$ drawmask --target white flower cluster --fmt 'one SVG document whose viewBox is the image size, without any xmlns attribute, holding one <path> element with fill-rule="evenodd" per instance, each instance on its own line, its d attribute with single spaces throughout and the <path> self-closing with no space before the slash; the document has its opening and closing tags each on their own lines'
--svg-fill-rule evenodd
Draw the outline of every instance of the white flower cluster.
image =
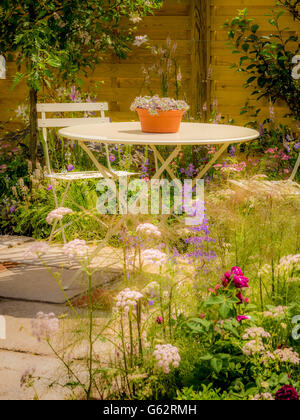
<svg viewBox="0 0 300 420">
<path fill-rule="evenodd" d="M 181 360 L 179 353 L 178 348 L 169 344 L 165 344 L 167 345 L 157 345 L 155 346 L 155 350 L 153 354 L 158 362 L 157 365 L 158 367 L 162 368 L 164 373 L 168 374 L 170 371 L 170 366 L 171 364 L 174 368 L 178 368 Z"/>
<path fill-rule="evenodd" d="M 129 313 L 130 309 L 131 309 L 135 310 L 137 305 L 138 301 L 143 298 L 142 294 L 136 291 L 134 291 L 128 288 L 127 288 L 120 292 L 116 299 L 117 300 L 116 305 L 117 309 L 122 309 L 125 313 Z"/>
<path fill-rule="evenodd" d="M 143 44 L 148 42 L 148 36 L 146 35 L 142 35 L 144 36 L 136 36 L 134 41 L 133 44 L 135 46 L 139 47 L 143 45 Z"/>
<path fill-rule="evenodd" d="M 280 316 L 284 316 L 285 315 L 285 311 L 289 308 L 282 306 L 277 306 L 279 307 L 271 308 L 267 311 L 263 312 L 264 317 L 270 317 L 275 318 Z"/>
<path fill-rule="evenodd" d="M 286 362 L 297 365 L 300 363 L 299 353 L 293 351 L 293 349 L 289 348 L 286 348 L 282 349 L 278 349 L 274 351 L 274 355 L 279 358 L 280 361 L 282 362 Z"/>
<path fill-rule="evenodd" d="M 136 228 L 136 232 L 142 236 L 152 238 L 159 239 L 162 235 L 158 227 L 150 223 L 144 223 L 146 224 L 141 224 Z"/>
<path fill-rule="evenodd" d="M 252 399 L 253 401 L 256 400 L 265 400 L 274 401 L 274 400 L 273 396 L 269 393 L 261 393 L 263 394 L 258 394 L 253 397 Z"/>
<path fill-rule="evenodd" d="M 134 101 L 130 107 L 131 111 L 135 111 L 137 108 L 142 109 L 147 109 L 151 115 L 156 115 L 160 111 L 164 112 L 172 110 L 182 110 L 186 111 L 189 109 L 189 105 L 185 101 L 172 99 L 173 98 L 161 98 L 158 96 L 149 97 L 151 96 L 146 96 L 144 97 L 137 97 Z"/>
<path fill-rule="evenodd" d="M 245 344 L 242 349 L 243 353 L 248 356 L 253 355 L 257 354 L 255 353 L 260 353 L 265 351 L 265 348 L 263 344 L 261 339 L 259 338 L 260 339 L 252 340 L 250 341 Z"/>
<path fill-rule="evenodd" d="M 34 257 L 35 258 L 38 256 L 48 253 L 50 248 L 48 244 L 44 242 L 37 242 L 30 246 L 26 252 L 24 254 L 24 258 L 30 258 Z"/>
<path fill-rule="evenodd" d="M 63 252 L 70 258 L 74 258 L 76 257 L 80 259 L 85 258 L 89 257 L 88 256 L 89 247 L 87 245 L 85 240 L 82 240 L 76 239 L 72 241 L 63 246 Z"/>
<path fill-rule="evenodd" d="M 244 335 L 241 337 L 245 340 L 249 339 L 249 338 L 253 339 L 258 338 L 271 338 L 271 337 L 270 333 L 266 332 L 262 327 L 254 327 L 246 329 Z"/>
<path fill-rule="evenodd" d="M 72 209 L 61 207 L 54 210 L 49 213 L 46 219 L 47 223 L 50 224 L 56 219 L 57 220 L 62 220 L 65 215 L 73 213 Z"/>
<path fill-rule="evenodd" d="M 155 264 L 160 266 L 166 264 L 168 260 L 168 255 L 156 249 L 147 249 L 142 252 L 142 257 L 145 262 L 151 264 Z"/>
<path fill-rule="evenodd" d="M 43 339 L 47 339 L 47 340 L 58 331 L 59 327 L 59 322 L 58 317 L 57 319 L 54 313 L 52 313 L 46 314 L 42 312 L 38 312 L 36 316 L 36 319 L 32 320 L 31 324 L 32 330 L 32 334 L 40 341 Z"/>
<path fill-rule="evenodd" d="M 295 268 L 298 269 L 300 269 L 300 254 L 295 254 L 297 255 L 289 255 L 281 258 L 279 263 L 278 268 L 279 270 L 284 272 L 288 272 Z"/>
</svg>

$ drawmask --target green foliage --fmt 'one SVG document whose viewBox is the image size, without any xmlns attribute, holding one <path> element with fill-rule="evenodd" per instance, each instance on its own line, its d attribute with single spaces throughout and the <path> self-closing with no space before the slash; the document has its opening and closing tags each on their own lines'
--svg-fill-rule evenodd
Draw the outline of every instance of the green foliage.
<svg viewBox="0 0 300 420">
<path fill-rule="evenodd" d="M 194 387 L 187 388 L 183 388 L 181 391 L 177 391 L 177 400 L 201 400 L 205 401 L 226 400 L 231 400 L 225 392 L 221 394 L 219 389 L 215 390 L 216 389 L 212 389 L 212 384 L 211 384 L 207 386 L 206 385 L 202 385 L 202 390 L 197 392 L 192 388 Z"/>
<path fill-rule="evenodd" d="M 13 52 L 17 53 L 17 64 L 23 66 L 22 71 L 17 73 L 15 77 L 15 84 L 24 76 L 29 86 L 39 91 L 44 85 L 50 86 L 59 71 L 63 79 L 80 81 L 79 71 L 91 68 L 100 60 L 100 54 L 111 49 L 120 57 L 124 58 L 129 50 L 129 45 L 133 38 L 136 20 L 152 12 L 161 5 L 161 0 L 151 0 L 147 2 L 140 0 L 135 1 L 129 0 L 115 1 L 113 7 L 109 1 L 88 0 L 83 2 L 78 0 L 67 0 L 61 1 L 53 0 L 43 1 L 25 0 L 19 1 L 3 0 L 0 7 L 0 52 L 6 55 Z M 119 24 L 124 20 L 128 22 L 128 26 Z"/>
<path fill-rule="evenodd" d="M 248 18 L 248 9 L 239 11 L 239 15 L 224 24 L 224 28 L 228 30 L 229 45 L 233 49 L 233 53 L 241 56 L 238 65 L 234 64 L 238 72 L 244 72 L 249 76 L 245 86 L 250 87 L 252 91 L 252 95 L 259 99 L 265 97 L 273 103 L 280 101 L 285 102 L 290 111 L 289 115 L 299 120 L 300 111 L 299 98 L 300 87 L 299 82 L 292 77 L 292 72 L 293 68 L 292 59 L 299 51 L 298 35 L 294 34 L 289 36 L 289 28 L 280 28 L 280 17 L 285 13 L 281 10 L 273 9 L 268 17 L 268 21 L 274 28 L 274 32 L 269 35 L 259 35 L 260 26 L 255 23 L 255 19 Z"/>
</svg>

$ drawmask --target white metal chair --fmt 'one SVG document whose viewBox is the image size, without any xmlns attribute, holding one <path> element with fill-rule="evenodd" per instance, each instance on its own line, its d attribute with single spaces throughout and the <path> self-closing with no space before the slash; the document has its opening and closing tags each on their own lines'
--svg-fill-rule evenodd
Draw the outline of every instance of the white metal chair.
<svg viewBox="0 0 300 420">
<path fill-rule="evenodd" d="M 78 180 L 95 179 L 99 179 L 103 178 L 103 174 L 98 171 L 80 172 L 73 172 L 53 173 L 51 169 L 48 142 L 48 128 L 60 128 L 77 125 L 106 123 L 111 122 L 110 118 L 105 117 L 105 111 L 108 111 L 108 103 L 39 103 L 37 106 L 37 112 L 42 114 L 38 121 L 38 127 L 42 130 L 44 143 L 46 163 L 48 173 L 44 176 L 59 181 L 67 181 L 67 187 L 59 204 L 54 184 L 53 190 L 56 208 L 63 207 L 64 203 L 67 198 L 82 211 L 92 217 L 97 218 L 93 214 L 86 209 L 76 203 L 67 195 L 72 182 Z M 105 144 L 108 169 L 105 174 L 109 177 L 114 175 L 118 177 L 135 175 L 137 174 L 124 171 L 114 171 L 111 166 L 109 155 L 108 145 Z M 84 112 L 84 117 L 78 118 L 58 118 L 57 116 L 49 118 L 46 114 L 50 113 L 54 115 L 66 112 Z M 55 220 L 49 240 L 51 243 L 52 237 L 61 231 L 65 244 L 66 242 L 66 237 L 63 223 L 60 220 L 60 229 L 56 230 L 57 222 Z M 99 112 L 101 117 L 88 117 L 86 113 Z"/>
</svg>

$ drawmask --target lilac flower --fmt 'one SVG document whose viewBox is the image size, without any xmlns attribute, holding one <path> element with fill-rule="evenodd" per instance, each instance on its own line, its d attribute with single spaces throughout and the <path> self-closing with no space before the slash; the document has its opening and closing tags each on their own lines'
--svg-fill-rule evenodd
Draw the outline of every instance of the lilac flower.
<svg viewBox="0 0 300 420">
<path fill-rule="evenodd" d="M 17 207 L 17 205 L 16 204 L 12 206 L 9 210 L 10 213 L 14 213 Z"/>
<path fill-rule="evenodd" d="M 265 133 L 265 129 L 263 124 L 260 124 L 259 126 L 259 130 L 260 136 L 263 136 Z"/>
<path fill-rule="evenodd" d="M 229 152 L 229 154 L 232 156 L 230 157 L 234 157 L 236 152 L 236 150 L 234 146 L 231 146 Z"/>
<path fill-rule="evenodd" d="M 76 97 L 76 87 L 73 85 L 71 89 L 70 95 L 70 99 L 73 101 L 75 101 Z"/>
<path fill-rule="evenodd" d="M 50 183 L 47 187 L 48 192 L 49 191 L 53 190 L 53 187 Z"/>
<path fill-rule="evenodd" d="M 110 162 L 115 162 L 116 158 L 114 155 L 110 155 L 109 158 Z"/>
<path fill-rule="evenodd" d="M 153 306 L 154 305 L 154 301 L 153 300 L 149 300 L 148 304 L 149 306 Z"/>
<path fill-rule="evenodd" d="M 297 151 L 298 150 L 300 149 L 300 142 L 296 143 L 295 143 L 294 147 Z"/>
<path fill-rule="evenodd" d="M 72 164 L 68 164 L 67 166 L 67 170 L 70 172 L 74 170 L 74 166 Z"/>
</svg>

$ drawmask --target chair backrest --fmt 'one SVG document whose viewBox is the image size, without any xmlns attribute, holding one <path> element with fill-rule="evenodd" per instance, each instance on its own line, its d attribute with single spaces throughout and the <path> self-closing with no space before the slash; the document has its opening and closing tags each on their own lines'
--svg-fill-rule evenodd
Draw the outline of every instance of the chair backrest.
<svg viewBox="0 0 300 420">
<path fill-rule="evenodd" d="M 108 111 L 108 103 L 37 103 L 37 112 L 41 114 L 41 118 L 38 118 L 38 128 L 42 128 L 45 145 L 46 162 L 49 174 L 51 171 L 47 137 L 47 128 L 59 128 L 78 125 L 91 124 L 106 123 L 111 122 L 110 118 L 105 117 L 105 111 Z M 100 112 L 100 117 L 62 118 L 56 116 L 48 119 L 46 113 L 56 114 L 66 112 Z M 111 168 L 109 156 L 108 144 L 105 145 L 108 164 L 109 168 Z"/>
<path fill-rule="evenodd" d="M 105 111 L 108 111 L 108 103 L 38 103 L 37 106 L 37 112 L 41 114 L 41 118 L 38 119 L 38 128 L 59 128 L 77 125 L 86 124 L 95 124 L 99 123 L 110 122 L 109 118 L 105 116 Z M 99 112 L 101 117 L 92 117 L 70 118 L 61 118 L 57 117 L 47 118 L 47 113 L 63 113 L 66 112 Z"/>
</svg>

